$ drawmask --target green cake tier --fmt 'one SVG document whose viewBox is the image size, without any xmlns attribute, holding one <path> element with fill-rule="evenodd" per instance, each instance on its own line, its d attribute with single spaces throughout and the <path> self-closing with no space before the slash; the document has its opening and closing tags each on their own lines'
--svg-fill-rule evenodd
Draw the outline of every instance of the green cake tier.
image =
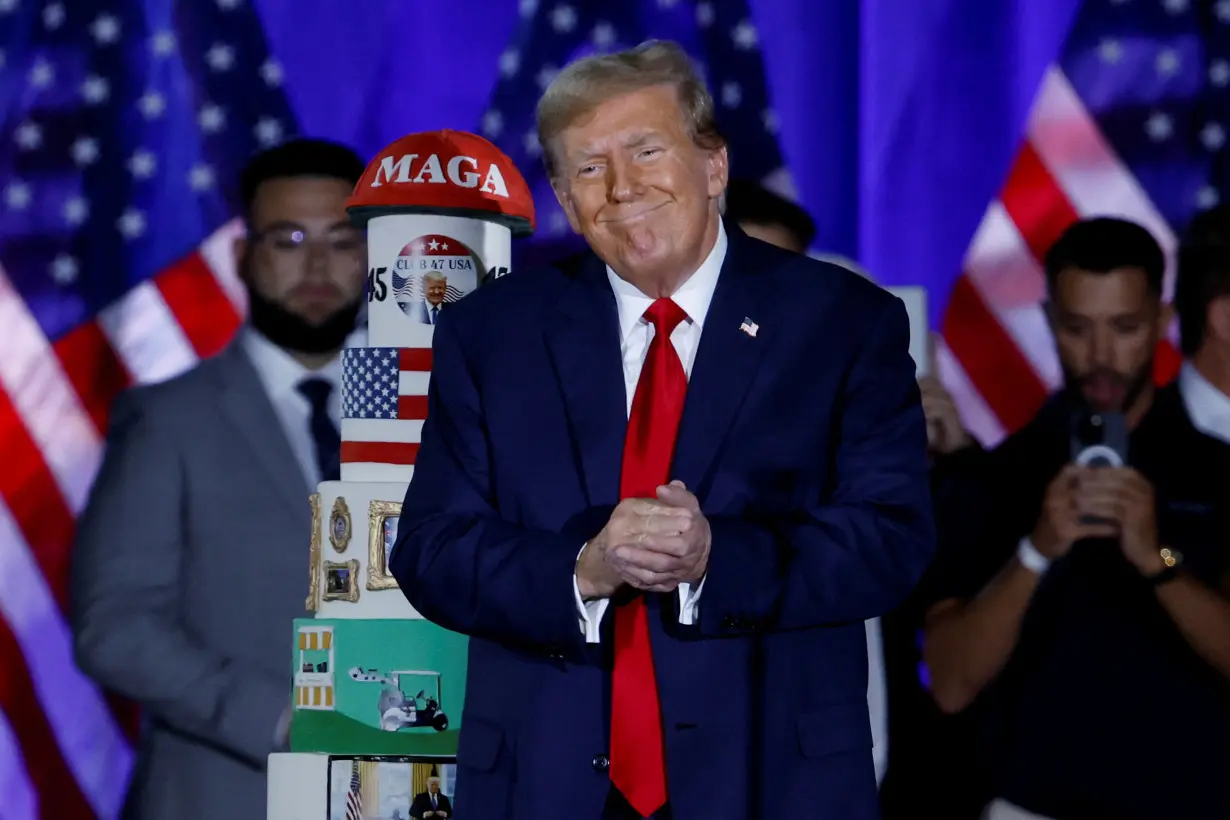
<svg viewBox="0 0 1230 820">
<path fill-rule="evenodd" d="M 455 756 L 464 698 L 467 657 L 467 638 L 420 619 L 374 620 L 342 619 L 299 619 L 295 622 L 292 702 L 294 706 L 290 735 L 291 751 L 353 755 L 412 755 Z"/>
</svg>

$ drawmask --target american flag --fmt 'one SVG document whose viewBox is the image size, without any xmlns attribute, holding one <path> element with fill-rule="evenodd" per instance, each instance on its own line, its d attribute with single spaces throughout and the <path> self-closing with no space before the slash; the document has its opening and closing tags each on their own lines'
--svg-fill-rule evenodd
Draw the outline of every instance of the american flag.
<svg viewBox="0 0 1230 820">
<path fill-rule="evenodd" d="M 1080 7 L 1058 60 L 1049 68 L 1038 91 L 1019 151 L 998 198 L 989 205 L 967 254 L 963 275 L 948 298 L 937 357 L 941 376 L 954 393 L 966 424 L 984 443 L 994 443 L 1026 422 L 1062 378 L 1041 306 L 1044 284 L 1041 260 L 1046 249 L 1075 219 L 1096 215 L 1120 215 L 1148 227 L 1172 261 L 1177 235 L 1198 211 L 1216 205 L 1227 188 L 1226 129 L 1230 127 L 1230 0 L 1197 3 L 1190 0 L 1086 0 Z M 1177 372 L 1179 357 L 1172 339 L 1161 345 L 1155 368 L 1156 381 L 1168 381 Z M 1167 296 L 1173 292 L 1173 260 L 1167 278 Z"/>
<path fill-rule="evenodd" d="M 363 804 L 361 792 L 361 781 L 359 767 L 359 762 L 356 758 L 352 763 L 352 772 L 346 802 L 346 820 L 363 820 Z"/>
<path fill-rule="evenodd" d="M 431 348 L 368 347 L 347 349 L 343 352 L 342 463 L 414 464 L 421 435 L 421 423 L 427 412 L 427 395 L 432 359 Z M 418 421 L 417 425 L 398 424 L 397 421 Z"/>
<path fill-rule="evenodd" d="M 68 556 L 76 522 L 99 464 L 110 402 L 123 387 L 171 377 L 225 346 L 240 321 L 245 301 L 230 261 L 236 203 L 231 187 L 249 153 L 297 130 L 280 86 L 281 68 L 268 54 L 255 8 L 232 0 L 177 4 L 173 15 L 165 2 L 125 0 L 107 3 L 0 0 L 0 57 L 3 109 L 0 158 L 0 442 L 0 688 L 0 813 L 13 818 L 117 818 L 132 763 L 132 709 L 108 698 L 76 670 L 65 615 Z"/>
</svg>

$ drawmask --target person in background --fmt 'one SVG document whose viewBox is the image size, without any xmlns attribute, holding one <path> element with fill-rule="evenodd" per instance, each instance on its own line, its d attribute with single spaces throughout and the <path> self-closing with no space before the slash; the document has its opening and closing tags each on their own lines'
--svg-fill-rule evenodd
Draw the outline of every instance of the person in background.
<svg viewBox="0 0 1230 820">
<path fill-rule="evenodd" d="M 293 619 L 305 616 L 306 558 L 311 532 L 308 498 L 317 482 L 339 477 L 340 352 L 355 327 L 365 285 L 366 239 L 348 223 L 344 204 L 365 166 L 347 147 L 319 140 L 298 140 L 270 149 L 252 159 L 239 181 L 246 233 L 236 244 L 237 264 L 249 298 L 248 321 L 225 351 L 168 382 L 133 389 L 115 401 L 104 460 L 79 525 L 71 572 L 71 610 L 77 663 L 97 683 L 141 704 L 145 724 L 124 817 L 138 820 L 260 820 L 266 816 L 266 757 L 286 745 L 291 685 L 287 655 Z"/>
<path fill-rule="evenodd" d="M 922 409 L 910 354 L 908 317 L 900 300 L 847 271 L 753 240 L 719 212 L 727 181 L 727 151 L 715 126 L 713 101 L 685 51 L 674 43 L 648 42 L 632 50 L 583 58 L 558 74 L 538 105 L 538 129 L 551 182 L 572 227 L 593 249 L 573 271 L 529 270 L 501 279 L 454 305 L 434 335 L 429 410 L 414 475 L 403 504 L 391 569 L 411 604 L 429 620 L 470 637 L 466 700 L 458 748 L 456 806 L 459 817 L 561 820 L 836 817 L 867 820 L 879 817 L 868 720 L 865 621 L 896 607 L 921 575 L 934 550 Z"/>
<path fill-rule="evenodd" d="M 1152 379 L 1154 352 L 1171 316 L 1161 297 L 1165 257 L 1146 229 L 1122 219 L 1100 218 L 1075 222 L 1045 254 L 1049 317 L 1065 382 L 1030 422 L 993 450 L 972 452 L 960 477 L 960 490 L 936 498 L 962 530 L 948 533 L 933 567 L 924 649 L 935 700 L 950 714 L 972 709 L 978 724 L 979 758 L 987 764 L 993 798 L 984 815 L 989 820 L 1024 818 L 1151 820 L 1164 817 L 1203 820 L 1230 816 L 1230 549 L 1226 538 L 1230 449 L 1195 429 L 1176 384 L 1156 389 Z M 1100 452 L 1098 467 L 1085 457 Z"/>
<path fill-rule="evenodd" d="M 452 806 L 449 798 L 440 791 L 441 781 L 439 777 L 432 776 L 427 781 L 427 790 L 415 796 L 409 812 L 411 820 L 446 820 L 452 817 Z"/>
<path fill-rule="evenodd" d="M 813 219 L 803 207 L 756 182 L 744 179 L 732 179 L 728 185 L 724 217 L 739 226 L 747 235 L 800 254 L 806 253 L 815 239 L 816 227 Z"/>
<path fill-rule="evenodd" d="M 1220 206 L 1198 215 L 1189 228 L 1188 237 L 1181 250 L 1175 294 L 1175 304 L 1180 326 L 1180 342 L 1185 361 L 1179 374 L 1179 385 L 1194 426 L 1204 434 L 1230 444 L 1230 207 Z"/>
<path fill-rule="evenodd" d="M 431 270 L 422 276 L 423 297 L 416 303 L 414 316 L 417 321 L 424 324 L 436 325 L 439 314 L 447 305 L 445 299 L 447 292 L 447 278 L 445 274 L 439 271 Z"/>
</svg>

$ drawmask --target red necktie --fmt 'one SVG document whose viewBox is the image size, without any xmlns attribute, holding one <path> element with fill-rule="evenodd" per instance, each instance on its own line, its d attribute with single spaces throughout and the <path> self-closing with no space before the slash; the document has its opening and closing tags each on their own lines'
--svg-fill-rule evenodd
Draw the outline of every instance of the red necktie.
<svg viewBox="0 0 1230 820">
<path fill-rule="evenodd" d="M 647 818 L 664 805 L 667 798 L 662 722 L 644 596 L 640 595 L 615 609 L 614 671 L 612 681 L 611 780 L 635 811 Z M 666 297 L 655 301 L 643 316 L 655 329 L 634 395 L 627 431 L 621 477 L 621 498 L 656 498 L 656 488 L 669 482 L 669 470 L 687 387 L 687 378 L 680 359 L 670 339 L 674 328 L 687 317 L 683 309 Z"/>
</svg>

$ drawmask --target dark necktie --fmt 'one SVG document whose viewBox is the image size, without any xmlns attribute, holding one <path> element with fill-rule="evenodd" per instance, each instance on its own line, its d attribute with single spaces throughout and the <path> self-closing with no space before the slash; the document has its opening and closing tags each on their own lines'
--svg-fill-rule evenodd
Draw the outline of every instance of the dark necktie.
<svg viewBox="0 0 1230 820">
<path fill-rule="evenodd" d="M 662 723 L 644 596 L 639 595 L 615 608 L 614 667 L 612 678 L 611 781 L 635 811 L 648 818 L 665 804 L 667 799 Z M 672 299 L 657 299 L 643 315 L 656 328 L 635 390 L 627 431 L 621 477 L 620 498 L 656 498 L 656 488 L 669 482 L 669 470 L 687 388 L 686 372 L 670 338 L 675 328 L 687 315 Z"/>
<path fill-rule="evenodd" d="M 311 406 L 309 429 L 314 445 L 316 461 L 319 469 L 322 481 L 335 481 L 340 479 L 340 435 L 330 416 L 328 402 L 334 386 L 329 381 L 322 378 L 307 378 L 298 385 L 299 392 L 307 398 Z"/>
<path fill-rule="evenodd" d="M 439 309 L 438 305 L 433 305 L 431 309 L 431 318 L 430 323 L 434 326 L 437 322 L 437 320 Z"/>
</svg>

